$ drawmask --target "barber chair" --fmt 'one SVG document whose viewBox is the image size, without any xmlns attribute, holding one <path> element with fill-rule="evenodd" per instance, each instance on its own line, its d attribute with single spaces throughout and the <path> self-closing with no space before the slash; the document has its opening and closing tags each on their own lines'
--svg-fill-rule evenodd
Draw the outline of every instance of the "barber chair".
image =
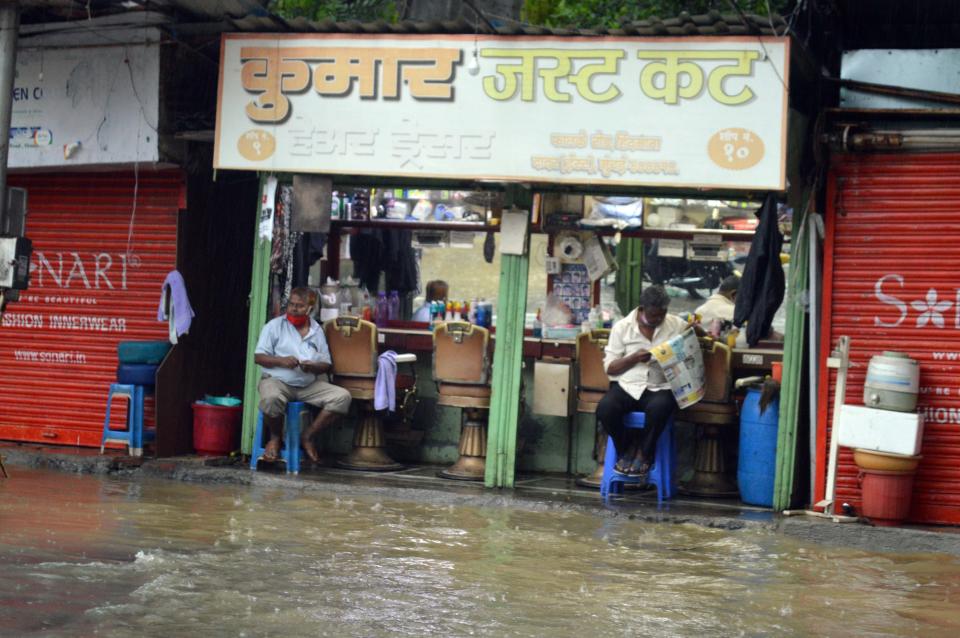
<svg viewBox="0 0 960 638">
<path fill-rule="evenodd" d="M 358 410 L 359 420 L 355 430 L 352 451 L 337 464 L 348 469 L 368 471 L 388 471 L 402 469 L 403 465 L 393 460 L 386 452 L 383 422 L 374 409 L 375 383 L 377 372 L 377 329 L 374 323 L 353 316 L 340 316 L 324 323 L 323 328 L 332 358 L 332 382 L 348 390 Z M 416 391 L 415 377 L 397 374 L 397 404 L 402 406 L 407 404 L 411 395 Z"/>
<path fill-rule="evenodd" d="M 691 480 L 679 486 L 680 493 L 705 497 L 735 497 L 739 494 L 733 479 L 727 475 L 723 444 L 724 429 L 738 425 L 737 409 L 731 398 L 731 377 L 730 368 L 732 351 L 728 345 L 708 339 L 700 339 L 705 371 L 705 389 L 704 398 L 696 404 L 679 412 L 676 419 L 697 424 L 697 442 L 694 472 Z"/>
<path fill-rule="evenodd" d="M 598 404 L 609 388 L 609 379 L 605 372 L 603 361 L 605 347 L 609 338 L 610 329 L 595 329 L 577 336 L 576 345 L 577 395 L 577 412 L 584 414 L 595 414 Z M 594 450 L 594 457 L 598 464 L 594 472 L 589 475 L 580 477 L 576 481 L 576 485 L 595 489 L 600 488 L 603 476 L 607 437 L 599 423 L 595 423 L 596 435 Z"/>
<path fill-rule="evenodd" d="M 461 408 L 461 433 L 459 443 L 459 459 L 451 466 L 437 473 L 440 477 L 468 481 L 480 481 L 484 479 L 487 442 L 487 430 L 491 391 L 489 383 L 489 333 L 487 329 L 465 322 L 453 321 L 436 325 L 433 334 L 433 376 L 438 392 L 437 405 Z"/>
</svg>

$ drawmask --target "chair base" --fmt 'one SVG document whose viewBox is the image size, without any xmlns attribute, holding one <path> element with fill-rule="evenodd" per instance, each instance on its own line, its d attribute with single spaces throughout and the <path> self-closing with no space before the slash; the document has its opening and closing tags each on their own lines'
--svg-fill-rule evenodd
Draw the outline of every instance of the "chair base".
<svg viewBox="0 0 960 638">
<path fill-rule="evenodd" d="M 593 489 L 599 489 L 602 483 L 603 478 L 604 460 L 606 452 L 607 437 L 598 423 L 597 426 L 597 433 L 594 450 L 594 457 L 599 462 L 596 468 L 591 474 L 579 477 L 575 482 L 577 486 Z"/>
<path fill-rule="evenodd" d="M 691 480 L 683 484 L 678 488 L 681 493 L 694 496 L 718 498 L 734 498 L 738 496 L 739 492 L 735 481 L 726 474 L 726 465 L 720 429 L 719 424 L 701 424 L 697 426 L 700 431 L 697 444 L 695 468 Z"/>
<path fill-rule="evenodd" d="M 449 467 L 438 472 L 439 477 L 455 480 L 468 481 L 483 481 L 485 477 L 485 458 L 487 443 L 487 422 L 486 411 L 476 410 L 464 410 L 462 427 L 458 450 L 460 455 L 457 461 Z"/>
<path fill-rule="evenodd" d="M 599 489 L 601 485 L 603 477 L 603 464 L 598 464 L 594 472 L 588 475 L 582 476 L 576 479 L 575 484 L 581 487 L 593 489 Z"/>
<path fill-rule="evenodd" d="M 356 428 L 351 452 L 343 459 L 339 460 L 336 464 L 341 468 L 360 471 L 394 471 L 403 469 L 404 465 L 393 460 L 386 452 L 382 421 L 372 409 L 370 404 L 366 403 L 364 407 L 364 413 Z"/>
</svg>

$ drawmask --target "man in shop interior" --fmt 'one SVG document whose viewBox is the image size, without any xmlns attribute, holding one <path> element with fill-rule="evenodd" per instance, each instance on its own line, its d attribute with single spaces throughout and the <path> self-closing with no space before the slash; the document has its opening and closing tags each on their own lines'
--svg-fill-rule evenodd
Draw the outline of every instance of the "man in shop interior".
<svg viewBox="0 0 960 638">
<path fill-rule="evenodd" d="M 638 307 L 613 325 L 604 354 L 604 366 L 611 383 L 608 391 L 599 403 L 596 411 L 597 419 L 607 434 L 613 439 L 617 453 L 616 472 L 630 476 L 645 478 L 653 462 L 657 440 L 677 407 L 677 403 L 661 368 L 655 361 L 651 361 L 651 348 L 692 328 L 702 335 L 703 329 L 667 312 L 670 300 L 663 286 L 650 286 L 641 292 Z M 645 412 L 645 427 L 641 429 L 625 428 L 622 421 L 628 412 Z"/>
<path fill-rule="evenodd" d="M 423 305 L 418 308 L 414 313 L 412 319 L 414 321 L 429 323 L 431 321 L 430 312 L 430 303 L 433 301 L 441 301 L 447 299 L 449 292 L 449 287 L 446 281 L 440 280 L 431 280 L 426 284 L 425 299 Z"/>
<path fill-rule="evenodd" d="M 255 352 L 255 361 L 263 371 L 258 387 L 260 397 L 259 408 L 263 415 L 263 422 L 270 435 L 264 450 L 263 460 L 270 462 L 278 460 L 281 445 L 286 407 L 289 401 L 301 401 L 321 409 L 312 422 L 301 434 L 301 443 L 304 451 L 311 461 L 317 462 L 319 456 L 313 437 L 348 412 L 352 396 L 348 391 L 327 381 L 327 374 L 331 368 L 332 359 L 322 328 L 310 315 L 317 298 L 308 288 L 298 287 L 291 290 L 286 313 L 271 320 L 262 329 Z"/>
<path fill-rule="evenodd" d="M 732 323 L 734 315 L 735 301 L 741 278 L 737 275 L 730 275 L 722 280 L 716 293 L 709 297 L 706 302 L 696 309 L 695 313 L 700 316 L 701 325 L 708 327 L 715 318 L 723 322 Z"/>
</svg>

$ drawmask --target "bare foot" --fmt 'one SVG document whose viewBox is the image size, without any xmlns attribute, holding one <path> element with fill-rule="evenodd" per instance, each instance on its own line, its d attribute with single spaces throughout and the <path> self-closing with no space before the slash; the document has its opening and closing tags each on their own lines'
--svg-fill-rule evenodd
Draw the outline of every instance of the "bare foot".
<svg viewBox="0 0 960 638">
<path fill-rule="evenodd" d="M 315 445 L 312 440 L 312 437 L 308 436 L 303 436 L 301 439 L 301 445 L 306 455 L 311 461 L 315 463 L 319 461 L 319 455 Z"/>
<path fill-rule="evenodd" d="M 275 462 L 279 460 L 280 445 L 281 445 L 279 438 L 275 439 L 271 438 L 264 448 L 263 460 L 270 462 Z"/>
</svg>

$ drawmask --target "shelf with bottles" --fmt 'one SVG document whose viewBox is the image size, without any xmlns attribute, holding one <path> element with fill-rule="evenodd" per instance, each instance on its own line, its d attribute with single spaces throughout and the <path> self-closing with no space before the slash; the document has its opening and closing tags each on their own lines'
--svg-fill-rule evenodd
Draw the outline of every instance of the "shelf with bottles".
<svg viewBox="0 0 960 638">
<path fill-rule="evenodd" d="M 447 225 L 462 225 L 473 230 L 479 226 L 496 225 L 502 206 L 500 193 L 484 191 L 398 188 L 345 188 L 334 192 L 331 214 L 334 224 L 342 226 L 377 225 L 388 223 L 413 224 L 438 224 L 445 228 L 452 228 Z"/>
<path fill-rule="evenodd" d="M 435 300 L 428 302 L 429 324 L 431 331 L 436 324 L 447 321 L 465 321 L 486 328 L 491 328 L 493 316 L 493 304 L 483 299 L 475 298 L 471 301 L 446 299 L 442 300 Z"/>
</svg>

